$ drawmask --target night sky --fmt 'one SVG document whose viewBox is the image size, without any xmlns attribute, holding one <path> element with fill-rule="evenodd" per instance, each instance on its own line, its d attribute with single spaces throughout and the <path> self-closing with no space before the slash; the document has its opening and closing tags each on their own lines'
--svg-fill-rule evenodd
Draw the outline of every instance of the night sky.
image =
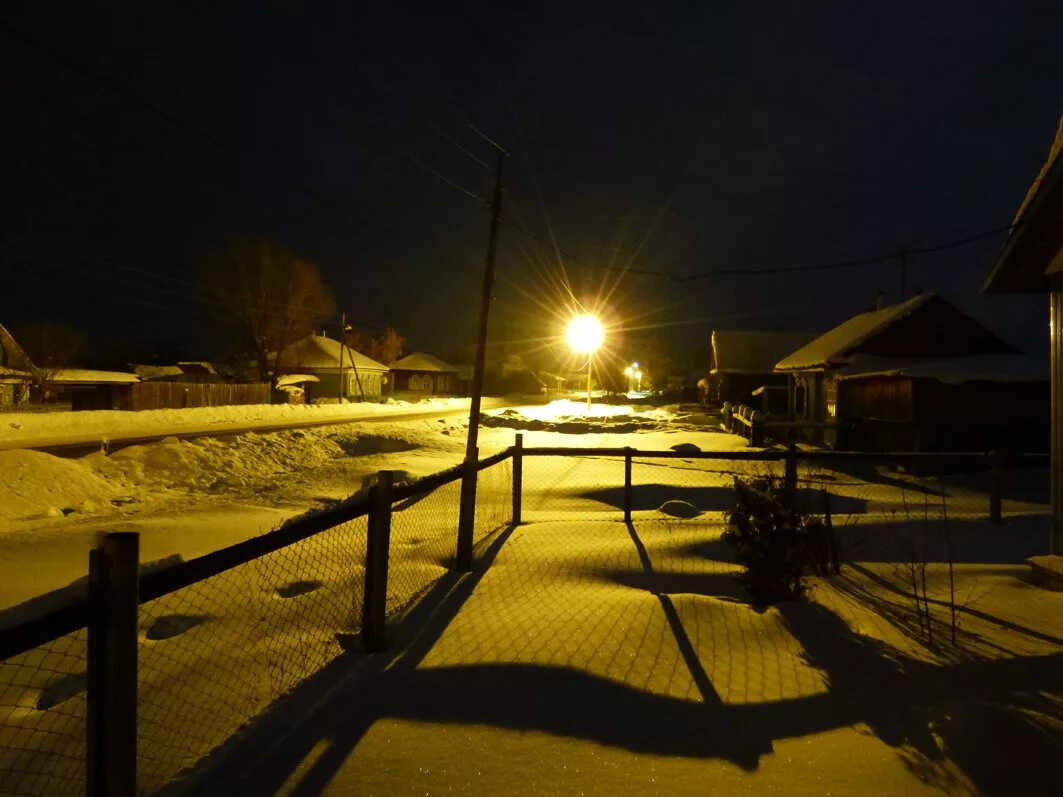
<svg viewBox="0 0 1063 797">
<path fill-rule="evenodd" d="M 90 3 L 4 2 L 0 20 L 33 45 L 0 30 L 4 112 L 0 206 L 0 324 L 62 319 L 103 340 L 174 345 L 191 357 L 221 354 L 194 286 L 196 256 L 235 234 L 275 239 L 319 263 L 341 309 L 369 330 L 390 324 L 409 337 L 409 347 L 446 355 L 472 338 L 489 221 L 482 197 L 490 196 L 494 151 L 471 124 L 507 148 L 505 218 L 501 236 L 495 318 L 541 315 L 544 335 L 557 323 L 542 305 L 562 307 L 558 260 L 544 242 L 556 234 L 572 289 L 582 300 L 610 291 L 616 314 L 630 325 L 662 325 L 687 360 L 704 355 L 712 327 L 824 330 L 871 305 L 878 289 L 895 302 L 901 289 L 897 262 L 796 275 L 726 276 L 679 284 L 657 276 L 605 270 L 624 265 L 677 277 L 710 270 L 797 266 L 860 258 L 955 239 L 1008 224 L 1048 152 L 1063 106 L 1063 5 L 1057 2 L 729 3 L 308 3 Z M 1003 236 L 911 260 L 908 287 L 940 292 L 1029 351 L 1046 349 L 1047 303 L 1043 297 L 980 297 L 977 291 Z"/>
</svg>

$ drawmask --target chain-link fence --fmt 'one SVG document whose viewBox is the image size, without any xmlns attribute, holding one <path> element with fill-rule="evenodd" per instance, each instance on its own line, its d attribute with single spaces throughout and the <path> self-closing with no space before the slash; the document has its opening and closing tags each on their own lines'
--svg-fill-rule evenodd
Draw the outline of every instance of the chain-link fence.
<svg viewBox="0 0 1063 797">
<path fill-rule="evenodd" d="M 317 675 L 349 648 L 364 649 L 359 640 L 368 590 L 367 551 L 375 495 L 371 493 L 201 558 L 139 575 L 140 595 L 136 618 L 136 779 L 139 793 L 155 793 L 195 766 L 281 698 Z M 0 632 L 0 795 L 73 795 L 86 793 L 91 693 L 89 642 L 89 620 L 97 599 L 77 596 L 60 613 L 60 633 L 53 634 L 38 620 Z M 389 514 L 385 618 L 412 606 L 455 562 L 463 469 L 459 467 L 402 487 Z M 512 517 L 512 470 L 508 450 L 480 462 L 472 529 L 473 545 L 482 547 Z M 31 627 L 38 643 L 25 643 L 19 632 Z"/>
<path fill-rule="evenodd" d="M 83 629 L 64 635 L 6 659 L 0 665 L 0 795 L 62 795 L 83 793 L 85 789 L 86 717 L 87 631 Z"/>
</svg>

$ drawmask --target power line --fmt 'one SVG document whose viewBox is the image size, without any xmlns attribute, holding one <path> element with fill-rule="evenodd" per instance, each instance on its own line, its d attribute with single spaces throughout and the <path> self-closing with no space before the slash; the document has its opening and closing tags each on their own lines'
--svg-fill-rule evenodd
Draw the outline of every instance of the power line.
<svg viewBox="0 0 1063 797">
<path fill-rule="evenodd" d="M 1016 229 L 1018 225 L 1010 225 L 989 229 L 964 237 L 922 247 L 902 249 L 867 257 L 849 260 L 810 264 L 798 266 L 745 269 L 717 269 L 689 275 L 675 275 L 660 271 L 612 266 L 593 263 L 566 252 L 540 236 L 526 229 L 512 217 L 507 217 L 507 223 L 523 235 L 548 247 L 576 263 L 593 269 L 605 271 L 619 271 L 658 277 L 672 283 L 684 283 L 717 276 L 735 276 L 801 273 L 850 268 L 887 262 L 902 257 L 906 251 L 907 255 L 928 254 L 956 248 Z"/>
<path fill-rule="evenodd" d="M 672 282 L 683 283 L 715 276 L 731 276 L 800 273 L 849 268 L 885 262 L 902 257 L 906 251 L 908 255 L 932 253 L 960 247 L 967 244 L 1013 230 L 1015 224 L 983 231 L 966 237 L 924 247 L 903 249 L 868 257 L 852 260 L 812 264 L 799 266 L 750 269 L 719 269 L 682 276 L 660 275 Z"/>
</svg>

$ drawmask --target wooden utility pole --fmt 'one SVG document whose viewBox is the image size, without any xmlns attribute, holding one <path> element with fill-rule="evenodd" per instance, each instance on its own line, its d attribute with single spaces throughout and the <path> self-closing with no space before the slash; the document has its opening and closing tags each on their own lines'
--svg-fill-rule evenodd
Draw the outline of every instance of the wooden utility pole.
<svg viewBox="0 0 1063 797">
<path fill-rule="evenodd" d="M 485 266 L 470 404 L 470 410 L 464 473 L 462 483 L 459 516 L 457 569 L 462 570 L 471 569 L 471 551 L 474 528 L 478 469 L 474 464 L 478 456 L 478 430 L 484 374 L 489 316 L 492 297 L 495 256 L 501 213 L 503 164 L 506 156 L 506 152 L 496 145 L 498 152 L 488 243 Z"/>
<path fill-rule="evenodd" d="M 466 456 L 476 451 L 478 444 L 478 428 L 484 373 L 489 316 L 492 294 L 496 247 L 501 214 L 502 186 L 502 172 L 506 154 L 504 150 L 499 149 L 497 163 L 488 242 L 482 291 L 477 341 L 476 346 L 470 406 L 470 419 L 467 439 Z"/>
<path fill-rule="evenodd" d="M 908 250 L 906 246 L 900 253 L 900 299 L 902 303 L 905 299 L 906 295 L 907 269 Z"/>
<path fill-rule="evenodd" d="M 345 393 L 343 354 L 346 344 L 346 317 L 345 312 L 341 312 L 340 339 L 340 343 L 341 347 L 339 361 L 339 391 L 338 395 L 339 403 L 342 405 Z"/>
</svg>

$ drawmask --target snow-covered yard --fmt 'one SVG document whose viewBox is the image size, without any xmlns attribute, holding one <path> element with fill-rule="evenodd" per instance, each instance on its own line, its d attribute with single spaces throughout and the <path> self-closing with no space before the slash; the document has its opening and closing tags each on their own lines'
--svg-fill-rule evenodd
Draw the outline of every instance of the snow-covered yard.
<svg viewBox="0 0 1063 797">
<path fill-rule="evenodd" d="M 1031 588 L 1021 567 L 960 565 L 956 576 L 960 592 L 971 597 L 960 609 L 962 634 L 957 645 L 927 646 L 897 621 L 907 607 L 888 579 L 863 566 L 815 583 L 812 601 L 757 608 L 745 601 L 718 523 L 677 524 L 645 512 L 630 531 L 619 522 L 541 522 L 516 528 L 471 590 L 457 593 L 385 672 L 355 678 L 308 722 L 294 729 L 269 753 L 237 758 L 213 783 L 213 793 L 438 794 L 1020 794 L 1053 792 L 1063 727 L 1063 595 Z"/>
<path fill-rule="evenodd" d="M 310 721 L 279 729 L 279 748 L 238 753 L 212 782 L 219 793 L 328 789 L 329 793 L 823 793 L 1020 792 L 1039 778 L 1063 739 L 1063 595 L 1033 589 L 1020 562 L 1045 546 L 1043 471 L 1021 472 L 1010 480 L 1003 528 L 989 525 L 985 478 L 978 474 L 920 478 L 875 467 L 801 467 L 798 498 L 814 512 L 828 499 L 848 565 L 841 575 L 816 582 L 810 602 L 753 607 L 735 577 L 740 570 L 720 538 L 734 478 L 776 471 L 779 465 L 728 460 L 634 458 L 633 527 L 622 523 L 623 458 L 528 456 L 524 459 L 523 525 L 502 533 L 487 566 L 446 596 L 387 672 L 353 678 Z M 7 607 L 84 575 L 86 551 L 98 530 L 132 527 L 142 532 L 142 560 L 191 558 L 257 534 L 291 516 L 350 495 L 380 468 L 422 476 L 458 463 L 464 451 L 465 421 L 449 418 L 160 442 L 70 460 L 33 452 L 0 452 L 2 489 L 24 502 L 0 518 L 6 573 L 0 604 Z M 270 702 L 341 654 L 335 635 L 356 623 L 364 548 L 364 518 L 143 606 L 141 619 L 142 776 L 153 788 L 218 745 Z M 17 784 L 20 766 L 78 775 L 84 638 L 73 635 L 1 679 L 0 745 Z M 479 437 L 482 457 L 512 444 L 515 429 L 523 432 L 525 446 L 744 451 L 745 440 L 714 430 L 707 418 L 658 409 L 604 408 L 588 427 L 579 407 L 561 405 L 495 412 Z M 395 612 L 443 575 L 454 545 L 458 485 L 454 482 L 429 496 L 395 506 L 388 608 Z M 925 556 L 934 641 L 920 629 L 899 567 L 917 539 Z M 477 533 L 497 528 L 509 504 L 508 470 L 486 470 L 481 489 L 495 504 Z M 950 585 L 940 542 L 947 528 L 956 568 Z M 956 645 L 947 639 L 952 592 L 959 619 Z M 0 622 L 24 616 L 25 606 L 0 614 Z M 41 737 L 57 752 L 40 758 Z"/>
</svg>

